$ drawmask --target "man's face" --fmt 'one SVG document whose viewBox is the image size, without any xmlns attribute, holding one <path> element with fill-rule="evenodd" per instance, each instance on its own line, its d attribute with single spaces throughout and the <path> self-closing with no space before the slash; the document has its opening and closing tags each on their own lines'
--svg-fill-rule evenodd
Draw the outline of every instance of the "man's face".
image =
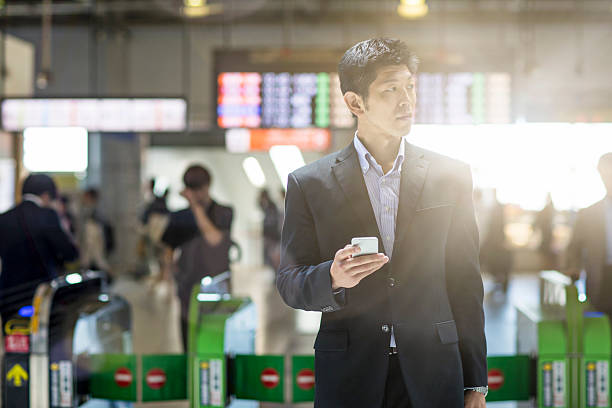
<svg viewBox="0 0 612 408">
<path fill-rule="evenodd" d="M 370 85 L 368 95 L 365 101 L 365 110 L 360 116 L 360 120 L 365 120 L 372 128 L 395 137 L 401 137 L 409 133 L 414 117 L 416 101 L 416 79 L 405 65 L 384 66 L 378 70 L 376 78 Z"/>
<path fill-rule="evenodd" d="M 196 198 L 196 200 L 202 204 L 206 204 L 210 201 L 209 190 L 209 186 L 204 186 L 197 189 L 192 189 Z"/>
</svg>

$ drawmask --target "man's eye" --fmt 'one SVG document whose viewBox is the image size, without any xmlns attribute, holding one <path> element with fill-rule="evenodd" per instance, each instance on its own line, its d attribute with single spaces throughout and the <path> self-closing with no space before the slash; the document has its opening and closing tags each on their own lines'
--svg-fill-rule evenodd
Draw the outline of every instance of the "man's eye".
<svg viewBox="0 0 612 408">
<path fill-rule="evenodd" d="M 412 89 L 411 90 L 415 88 L 415 85 L 413 84 L 409 84 L 408 87 L 408 89 Z"/>
<path fill-rule="evenodd" d="M 396 90 L 396 87 L 393 87 L 386 89 L 385 92 L 392 92 Z"/>
</svg>

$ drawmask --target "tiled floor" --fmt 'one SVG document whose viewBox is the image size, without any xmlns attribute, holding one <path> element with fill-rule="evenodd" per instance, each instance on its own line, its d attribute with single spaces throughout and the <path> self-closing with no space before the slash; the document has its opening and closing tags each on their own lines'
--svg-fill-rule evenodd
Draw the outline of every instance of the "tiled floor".
<svg viewBox="0 0 612 408">
<path fill-rule="evenodd" d="M 234 270 L 234 291 L 237 296 L 249 296 L 257 305 L 259 321 L 256 340 L 256 353 L 293 354 L 311 354 L 319 318 L 318 314 L 313 312 L 297 312 L 286 306 L 275 289 L 273 271 L 265 269 L 258 270 Z M 135 353 L 177 353 L 181 351 L 181 346 L 178 323 L 178 307 L 171 284 L 164 284 L 153 287 L 144 282 L 137 282 L 121 278 L 115 285 L 115 291 L 130 301 L 133 306 L 133 336 Z M 511 355 L 515 353 L 516 345 L 516 314 L 512 305 L 517 302 L 537 303 L 539 294 L 536 275 L 523 274 L 512 277 L 509 293 L 505 295 L 496 290 L 493 283 L 485 278 L 485 290 L 487 294 L 485 300 L 486 331 L 489 355 Z M 175 407 L 186 407 L 187 403 L 173 403 L 171 404 L 146 404 L 146 407 L 164 408 Z M 516 403 L 490 403 L 489 407 L 502 408 L 516 407 Z M 262 407 L 280 407 L 280 404 L 262 404 Z M 313 404 L 300 404 L 295 406 L 310 408 Z"/>
</svg>

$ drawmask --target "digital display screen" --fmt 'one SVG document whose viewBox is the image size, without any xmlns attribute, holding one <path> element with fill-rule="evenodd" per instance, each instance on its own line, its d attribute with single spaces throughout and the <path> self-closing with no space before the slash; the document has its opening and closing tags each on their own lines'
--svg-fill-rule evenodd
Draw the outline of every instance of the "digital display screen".
<svg viewBox="0 0 612 408">
<path fill-rule="evenodd" d="M 355 123 L 342 98 L 337 73 L 291 73 L 225 72 L 218 75 L 217 125 L 222 128 L 306 128 L 310 127 L 329 128 L 352 128 Z M 511 122 L 511 84 L 510 75 L 506 73 L 421 73 L 417 74 L 417 104 L 415 122 L 422 124 L 502 124 Z"/>
<path fill-rule="evenodd" d="M 509 73 L 474 73 L 470 72 L 454 73 L 424 73 L 417 74 L 417 104 L 415 122 L 422 124 L 503 124 L 511 122 L 511 79 Z"/>
<path fill-rule="evenodd" d="M 340 90 L 338 75 L 335 73 L 319 72 L 292 73 L 286 72 L 277 73 L 273 72 L 223 72 L 218 75 L 217 125 L 222 128 L 307 128 L 311 127 L 328 128 L 349 128 L 354 125 L 354 121 L 344 103 Z"/>
<path fill-rule="evenodd" d="M 187 124 L 187 104 L 185 100 L 180 98 L 107 98 L 103 99 L 83 98 L 42 98 L 38 99 L 16 98 L 3 100 L 1 105 L 2 123 L 3 129 L 9 131 L 21 131 L 28 127 L 82 127 L 90 131 L 113 132 L 168 132 L 185 131 Z"/>
<path fill-rule="evenodd" d="M 353 129 L 357 124 L 345 104 L 341 93 L 337 67 L 345 50 L 320 48 L 290 49 L 271 48 L 246 50 L 215 50 L 214 86 L 217 91 L 214 105 L 216 122 L 220 128 L 281 129 L 295 129 L 306 128 Z M 512 87 L 512 76 L 504 70 L 511 64 L 506 55 L 493 49 L 488 54 L 496 58 L 483 58 L 480 52 L 465 57 L 465 63 L 452 65 L 425 50 L 415 50 L 416 54 L 424 56 L 417 75 L 417 102 L 415 114 L 415 124 L 504 124 L 513 122 Z"/>
</svg>

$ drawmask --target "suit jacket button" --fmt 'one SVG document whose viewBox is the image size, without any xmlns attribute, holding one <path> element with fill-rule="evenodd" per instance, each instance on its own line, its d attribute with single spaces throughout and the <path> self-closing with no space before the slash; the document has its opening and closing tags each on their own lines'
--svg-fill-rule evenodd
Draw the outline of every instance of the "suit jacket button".
<svg viewBox="0 0 612 408">
<path fill-rule="evenodd" d="M 382 325 L 382 328 L 381 328 L 383 332 L 388 333 L 390 329 L 389 330 L 389 326 L 385 324 L 386 325 Z"/>
<path fill-rule="evenodd" d="M 394 287 L 396 283 L 396 282 L 395 278 L 389 277 L 388 280 L 389 287 Z"/>
</svg>

